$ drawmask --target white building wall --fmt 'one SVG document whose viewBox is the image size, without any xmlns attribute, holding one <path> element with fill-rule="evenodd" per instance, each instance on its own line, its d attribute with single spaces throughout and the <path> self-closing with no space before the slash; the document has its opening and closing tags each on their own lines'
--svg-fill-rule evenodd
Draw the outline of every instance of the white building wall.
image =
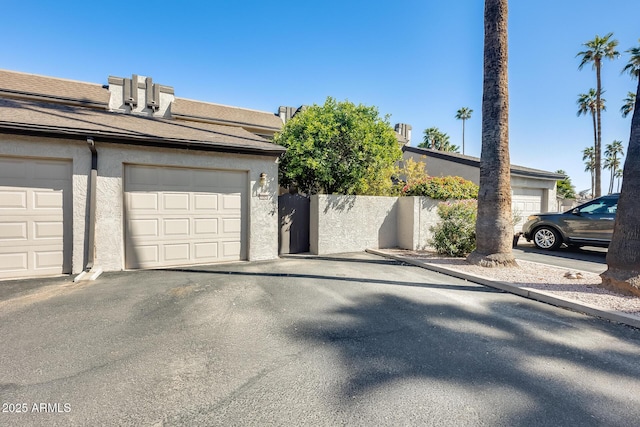
<svg viewBox="0 0 640 427">
<path fill-rule="evenodd" d="M 116 271 L 124 269 L 123 176 L 124 163 L 246 171 L 248 175 L 249 188 L 247 228 L 247 254 L 249 260 L 260 260 L 278 258 L 277 161 L 275 157 L 245 155 L 142 147 L 130 145 L 115 144 L 96 141 L 98 156 L 98 174 L 96 200 L 95 266 L 107 271 Z M 87 192 L 91 167 L 91 153 L 86 142 L 51 138 L 8 136 L 2 135 L 0 139 L 0 155 L 71 160 L 73 173 L 72 273 L 77 274 L 84 270 L 86 259 L 85 248 L 88 230 Z M 259 178 L 261 173 L 267 173 L 267 182 L 264 189 L 260 189 Z"/>
<path fill-rule="evenodd" d="M 430 228 L 438 223 L 437 206 L 440 201 L 422 197 L 393 197 L 359 196 L 315 195 L 311 197 L 310 214 L 310 251 L 315 254 L 325 254 L 362 251 L 368 248 L 389 248 L 398 247 L 407 249 L 418 250 L 427 248 L 432 235 Z"/>
<path fill-rule="evenodd" d="M 397 246 L 397 197 L 358 196 L 312 195 L 310 209 L 310 251 L 315 254 L 326 254 L 362 251 L 368 248 L 387 248 Z"/>
<path fill-rule="evenodd" d="M 87 189 L 91 166 L 91 153 L 86 142 L 74 140 L 67 140 L 51 138 L 38 138 L 9 135 L 0 135 L 0 155 L 68 160 L 72 160 L 72 194 L 73 198 L 72 215 L 72 243 L 73 247 L 71 259 L 73 273 L 79 273 L 84 269 L 86 260 L 85 247 L 85 233 L 88 215 L 87 208 Z"/>
<path fill-rule="evenodd" d="M 98 169 L 97 211 L 96 232 L 96 264 L 106 270 L 120 270 L 124 267 L 123 176 L 125 163 L 130 164 L 220 169 L 246 171 L 248 175 L 249 189 L 247 232 L 248 260 L 260 260 L 277 258 L 278 250 L 277 183 L 277 163 L 275 158 L 270 157 L 169 149 L 150 148 L 97 142 L 96 146 L 99 154 Z M 264 190 L 259 189 L 259 177 L 262 172 L 267 174 L 268 179 Z"/>
</svg>

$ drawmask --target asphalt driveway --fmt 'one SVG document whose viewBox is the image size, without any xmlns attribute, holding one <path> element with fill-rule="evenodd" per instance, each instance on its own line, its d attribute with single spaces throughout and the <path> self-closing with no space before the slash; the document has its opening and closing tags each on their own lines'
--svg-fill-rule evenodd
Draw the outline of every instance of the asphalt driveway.
<svg viewBox="0 0 640 427">
<path fill-rule="evenodd" d="M 633 426 L 640 417 L 640 330 L 609 323 L 364 253 L 321 258 L 290 258 L 267 262 L 241 263 L 189 269 L 104 274 L 95 283 L 76 285 L 53 280 L 24 291 L 5 293 L 0 309 L 0 425 L 289 425 L 438 425 L 475 426 L 590 425 Z M 18 282 L 0 285 L 20 287 Z M 18 406 L 27 413 L 15 413 Z"/>
<path fill-rule="evenodd" d="M 534 244 L 521 238 L 516 248 L 513 249 L 514 255 L 519 259 L 557 266 L 562 268 L 573 269 L 591 272 L 599 274 L 607 270 L 606 260 L 607 249 L 595 247 L 583 247 L 577 248 L 565 247 L 552 251 L 537 249 Z"/>
</svg>

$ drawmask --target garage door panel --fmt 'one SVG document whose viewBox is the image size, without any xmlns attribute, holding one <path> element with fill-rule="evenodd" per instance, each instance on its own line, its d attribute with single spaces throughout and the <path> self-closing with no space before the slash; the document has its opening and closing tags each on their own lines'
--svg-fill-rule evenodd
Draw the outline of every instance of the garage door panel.
<svg viewBox="0 0 640 427">
<path fill-rule="evenodd" d="M 217 210 L 218 206 L 218 195 L 212 194 L 194 194 L 194 209 L 197 211 L 213 211 Z"/>
<path fill-rule="evenodd" d="M 163 228 L 165 236 L 181 236 L 188 237 L 190 234 L 190 222 L 189 218 L 182 218 L 178 219 L 167 219 L 163 220 Z"/>
<path fill-rule="evenodd" d="M 194 233 L 196 236 L 203 237 L 207 235 L 216 235 L 218 232 L 218 218 L 194 218 Z"/>
<path fill-rule="evenodd" d="M 126 268 L 139 268 L 184 265 L 243 259 L 245 250 L 243 225 L 245 216 L 244 199 L 248 191 L 246 172 L 240 172 L 127 165 L 125 169 L 125 188 L 126 214 L 128 219 Z M 131 181 L 128 176 L 151 178 L 154 174 L 136 174 L 139 169 L 155 168 L 157 181 L 142 185 L 130 185 Z M 140 203 L 139 199 L 148 198 L 153 194 L 159 202 L 156 206 L 149 202 Z M 157 231 L 143 221 L 158 221 L 161 226 Z M 152 252 L 148 246 L 155 247 Z"/>
<path fill-rule="evenodd" d="M 164 260 L 173 262 L 178 261 L 189 261 L 190 257 L 190 245 L 187 243 L 182 243 L 180 244 L 167 244 L 163 245 L 164 253 Z"/>
<path fill-rule="evenodd" d="M 28 236 L 27 233 L 28 225 L 26 221 L 20 222 L 0 222 L 0 240 L 27 240 Z"/>
<path fill-rule="evenodd" d="M 190 205 L 189 200 L 190 198 L 188 193 L 163 193 L 163 205 L 164 209 L 168 210 L 179 211 L 188 211 Z"/>
<path fill-rule="evenodd" d="M 194 257 L 196 261 L 201 262 L 206 262 L 206 260 L 214 260 L 218 259 L 218 242 L 209 242 L 205 243 L 194 243 Z"/>
<path fill-rule="evenodd" d="M 2 203 L 0 203 L 0 210 L 17 209 L 27 209 L 27 190 L 20 190 L 16 191 L 10 190 L 2 190 L 0 193 L 0 200 L 2 200 Z"/>
<path fill-rule="evenodd" d="M 222 248 L 223 252 L 222 256 L 225 258 L 229 258 L 230 259 L 234 258 L 240 249 L 240 243 L 235 241 L 231 241 L 233 242 L 222 242 Z"/>
<path fill-rule="evenodd" d="M 36 251 L 34 254 L 34 261 L 35 269 L 41 270 L 44 269 L 50 269 L 62 264 L 63 262 L 63 253 L 62 249 L 55 251 Z"/>
<path fill-rule="evenodd" d="M 0 272 L 8 273 L 11 272 L 21 272 L 28 271 L 28 251 L 23 251 L 19 252 L 15 250 L 14 252 L 4 253 L 0 253 Z"/>
<path fill-rule="evenodd" d="M 242 202 L 242 198 L 240 194 L 236 193 L 237 194 L 227 194 L 223 195 L 223 209 L 227 211 L 240 211 Z"/>
<path fill-rule="evenodd" d="M 56 222 L 46 222 L 34 221 L 34 229 L 33 238 L 37 240 L 38 239 L 53 239 L 62 240 L 64 233 L 64 226 L 62 221 Z"/>
<path fill-rule="evenodd" d="M 223 227 L 223 232 L 226 234 L 231 234 L 240 233 L 241 229 L 241 222 L 240 218 L 224 218 L 222 219 Z"/>
<path fill-rule="evenodd" d="M 127 203 L 128 209 L 135 211 L 136 210 L 150 210 L 155 211 L 159 208 L 158 199 L 158 195 L 154 193 L 128 193 L 127 196 Z"/>
<path fill-rule="evenodd" d="M 0 278 L 14 278 L 69 273 L 71 269 L 71 165 L 70 161 L 0 157 Z"/>
<path fill-rule="evenodd" d="M 159 237 L 159 226 L 158 228 L 159 220 L 157 219 L 133 219 L 128 222 L 129 226 L 128 231 L 132 238 L 141 237 Z"/>
<path fill-rule="evenodd" d="M 63 209 L 63 192 L 59 190 L 57 191 L 33 191 L 33 209 Z"/>
</svg>

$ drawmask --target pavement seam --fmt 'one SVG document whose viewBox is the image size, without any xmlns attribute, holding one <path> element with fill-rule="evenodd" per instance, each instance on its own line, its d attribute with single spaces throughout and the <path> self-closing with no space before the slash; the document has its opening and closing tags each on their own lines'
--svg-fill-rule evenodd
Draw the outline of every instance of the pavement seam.
<svg viewBox="0 0 640 427">
<path fill-rule="evenodd" d="M 442 274 L 465 280 L 485 286 L 501 290 L 509 293 L 585 314 L 592 316 L 602 318 L 614 322 L 623 324 L 640 329 L 640 318 L 635 316 L 603 309 L 595 306 L 567 298 L 560 297 L 546 292 L 519 287 L 510 283 L 492 280 L 487 278 L 442 267 L 433 265 L 423 261 L 392 254 L 381 250 L 373 249 L 366 249 L 366 252 L 383 257 L 389 258 L 422 268 Z"/>
</svg>

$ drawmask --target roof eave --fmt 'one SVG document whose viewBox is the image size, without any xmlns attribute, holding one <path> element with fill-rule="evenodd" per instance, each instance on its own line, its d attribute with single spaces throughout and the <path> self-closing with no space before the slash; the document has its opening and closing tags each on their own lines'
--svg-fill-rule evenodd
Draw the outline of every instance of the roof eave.
<svg viewBox="0 0 640 427">
<path fill-rule="evenodd" d="M 480 160 L 450 155 L 436 150 L 430 150 L 418 148 L 417 147 L 405 146 L 402 149 L 413 153 L 427 155 L 449 161 L 469 166 L 478 167 L 480 166 Z M 510 169 L 510 173 L 515 176 L 528 177 L 551 180 L 560 180 L 566 177 L 563 175 L 549 172 L 547 173 L 543 171 L 538 172 L 534 171 L 524 171 L 513 167 L 513 164 Z"/>
<path fill-rule="evenodd" d="M 278 157 L 287 149 L 274 143 L 272 147 L 257 147 L 250 145 L 235 144 L 170 138 L 159 138 L 154 136 L 144 135 L 138 136 L 91 130 L 84 130 L 80 131 L 76 129 L 56 128 L 0 123 L 0 133 L 34 136 L 40 136 L 44 135 L 54 138 L 69 138 L 82 140 L 90 136 L 98 141 L 136 145 L 168 148 L 189 149 L 201 151 L 220 152 L 236 154 L 245 154 Z"/>
</svg>

